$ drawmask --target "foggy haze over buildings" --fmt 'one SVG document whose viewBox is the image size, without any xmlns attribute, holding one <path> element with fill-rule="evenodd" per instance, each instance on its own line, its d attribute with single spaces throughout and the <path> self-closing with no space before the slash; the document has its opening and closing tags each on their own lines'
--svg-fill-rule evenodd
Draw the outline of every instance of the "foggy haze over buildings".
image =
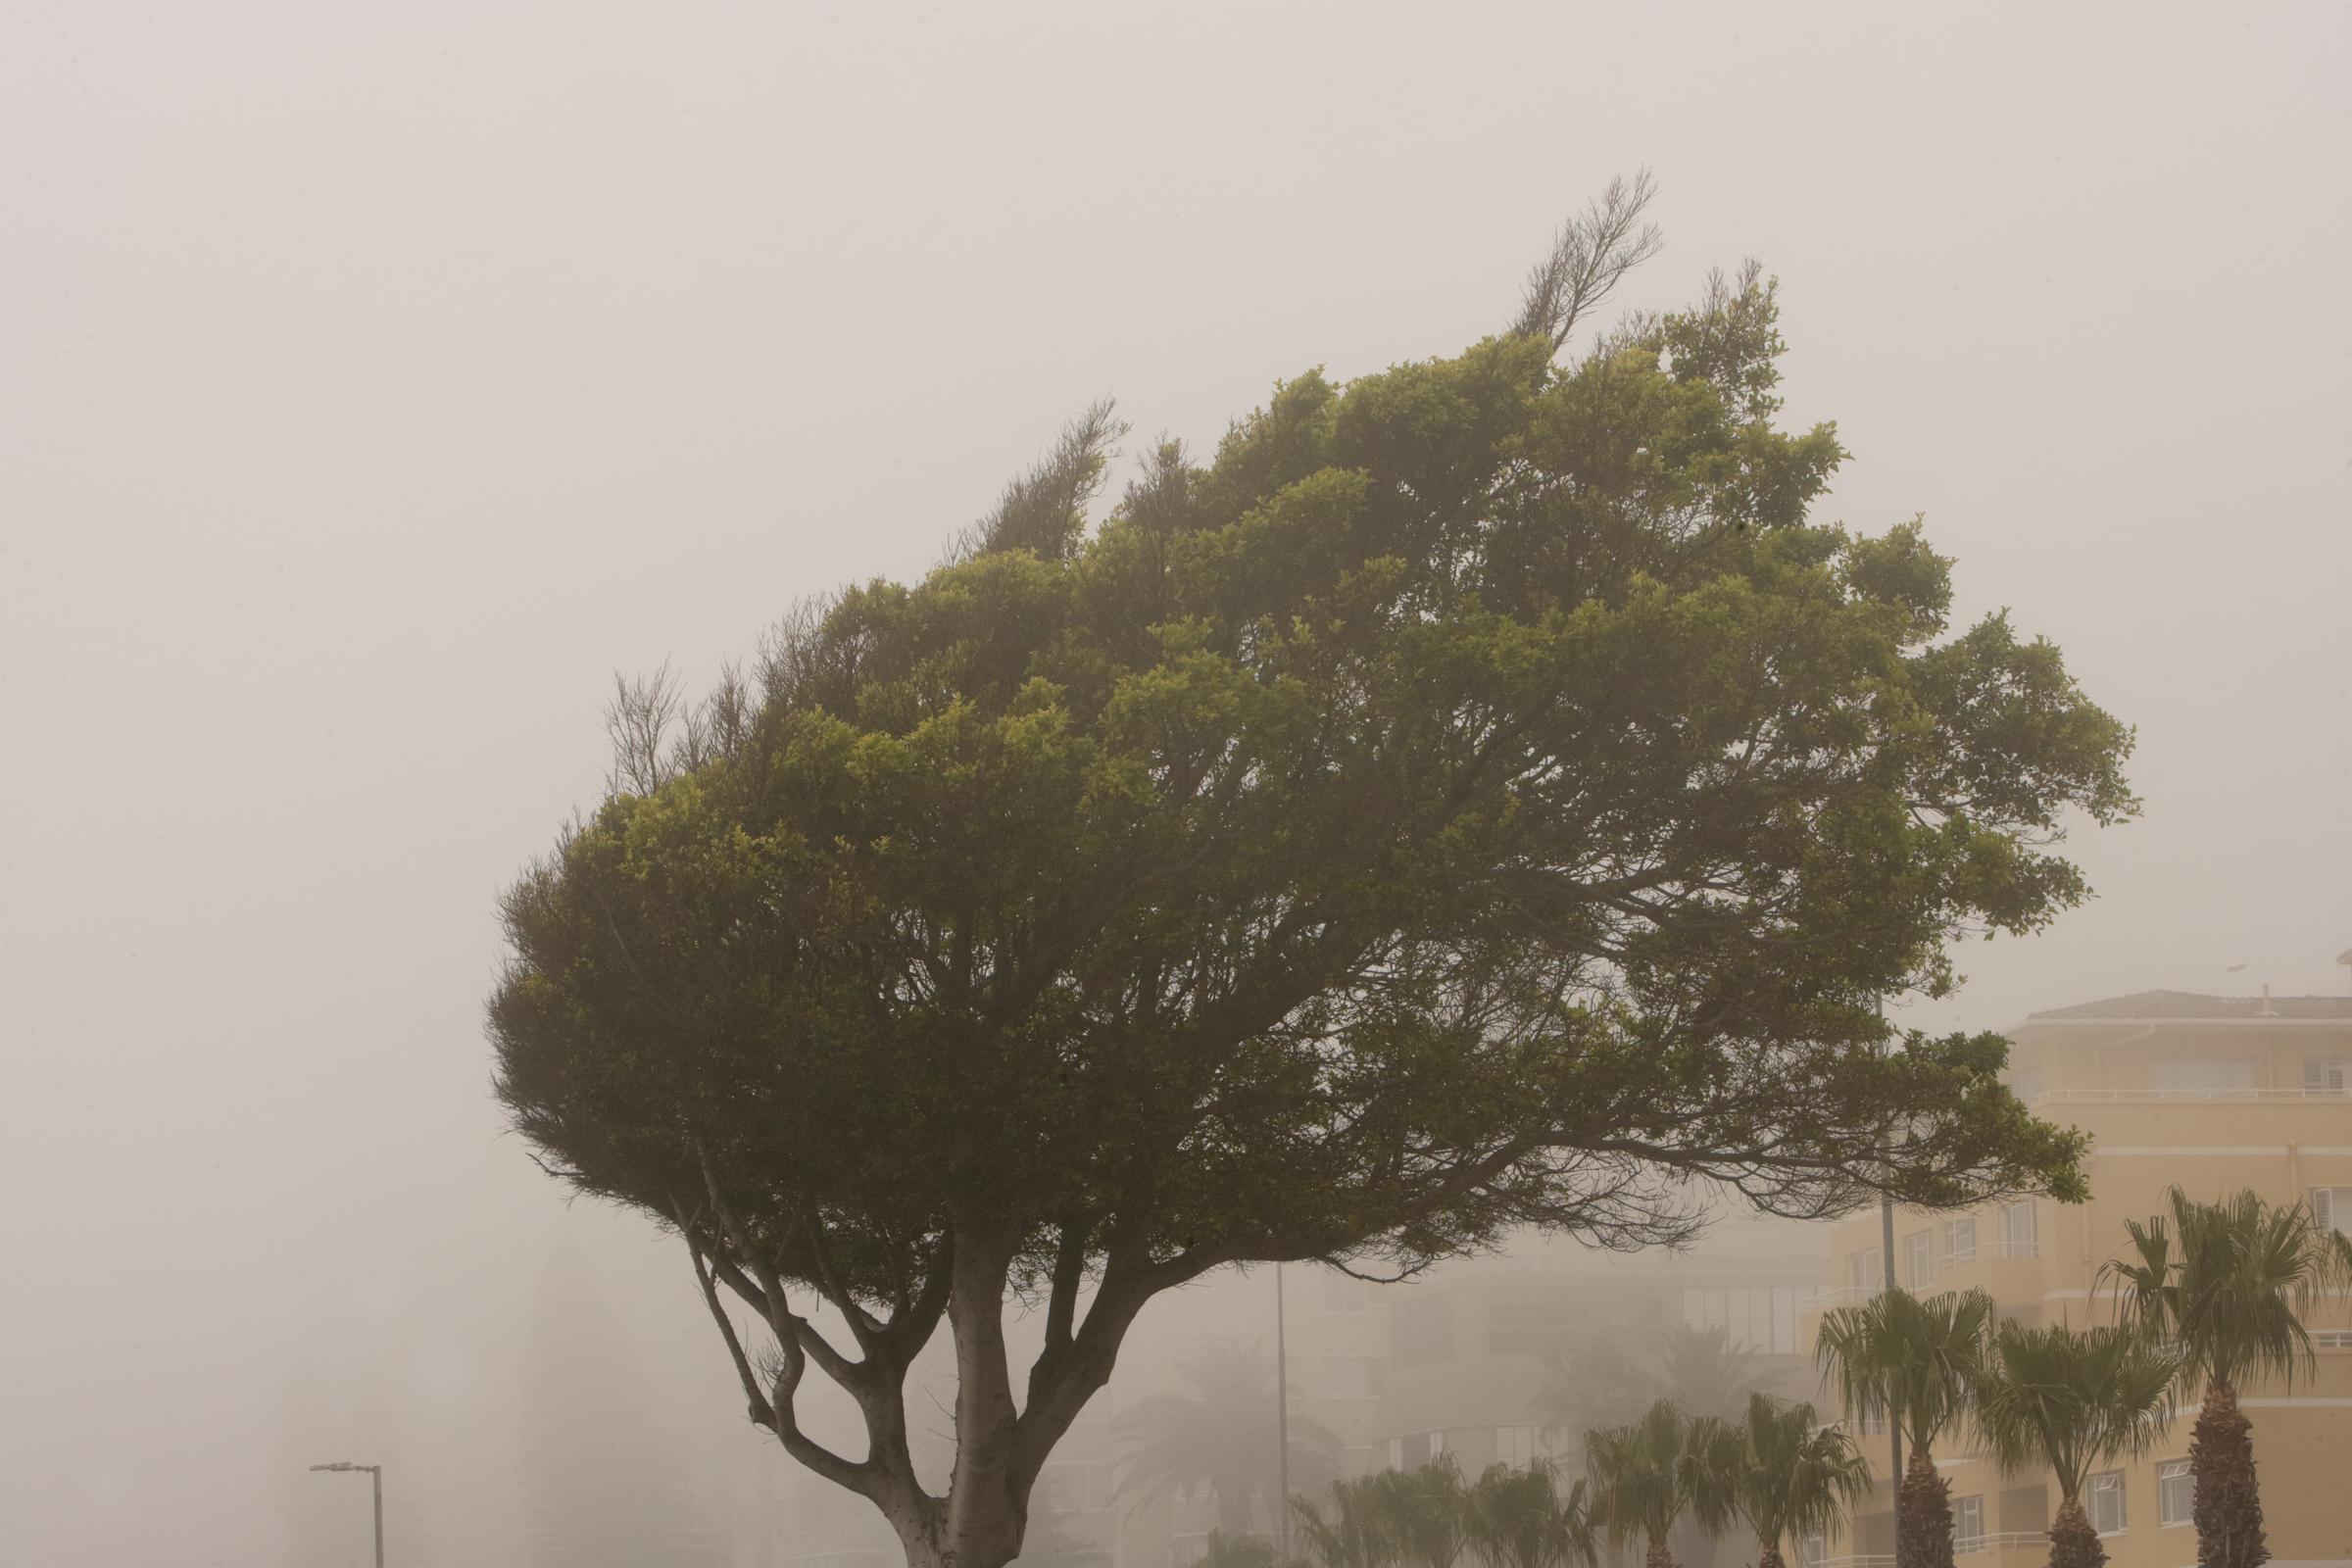
<svg viewBox="0 0 2352 1568">
<path fill-rule="evenodd" d="M 492 1104 L 479 1010 L 501 960 L 496 895 L 600 789 L 610 676 L 670 663 L 699 686 L 798 600 L 863 576 L 918 574 L 1089 399 L 1204 449 L 1280 377 L 1451 353 L 1503 323 L 1555 224 L 1617 172 L 1654 169 L 1667 246 L 1610 308 L 1672 307 L 1750 253 L 1782 279 L 1788 424 L 1832 417 L 1854 456 L 1818 514 L 1872 533 L 1918 514 L 1956 567 L 1960 619 L 2007 605 L 2137 737 L 2142 821 L 2072 841 L 2099 896 L 2044 933 L 1963 952 L 1964 990 L 1903 1013 L 1923 1028 L 2002 1028 L 2034 1009 L 2149 989 L 2342 994 L 2352 934 L 2352 111 L 2336 80 L 2352 32 L 2344 7 L 1919 9 L 1264 7 L 799 8 L 512 3 L 482 6 L 14 6 L 0 12 L 0 1562 L 276 1563 L 318 1508 L 364 1519 L 364 1478 L 305 1474 L 312 1461 L 384 1462 L 408 1563 L 514 1560 L 527 1366 L 551 1257 L 573 1247 L 629 1347 L 648 1416 L 706 1458 L 755 1443 L 678 1246 L 634 1217 L 564 1200 Z"/>
</svg>

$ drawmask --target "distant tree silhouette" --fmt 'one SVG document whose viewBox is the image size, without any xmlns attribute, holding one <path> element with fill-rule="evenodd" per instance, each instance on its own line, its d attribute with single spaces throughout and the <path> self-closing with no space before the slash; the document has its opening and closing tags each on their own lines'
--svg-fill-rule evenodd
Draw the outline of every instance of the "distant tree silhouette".
<svg viewBox="0 0 2352 1568">
<path fill-rule="evenodd" d="M 1111 1428 L 1123 1462 L 1115 1497 L 1136 1507 L 1164 1496 L 1188 1496 L 1196 1486 L 1205 1485 L 1215 1496 L 1221 1533 L 1235 1539 L 1251 1533 L 1255 1511 L 1261 1503 L 1270 1518 L 1280 1499 L 1279 1411 L 1272 1360 L 1254 1348 L 1219 1341 L 1179 1368 L 1194 1392 L 1150 1396 L 1123 1411 Z M 1294 1411 L 1289 1422 L 1290 1472 L 1294 1490 L 1317 1494 L 1339 1476 L 1344 1448 L 1338 1437 L 1314 1421 Z"/>
<path fill-rule="evenodd" d="M 551 1253 L 539 1289 L 533 1339 L 524 1362 L 521 1494 L 527 1561 L 542 1568 L 716 1568 L 719 1543 L 701 1513 L 675 1447 L 660 1429 L 632 1348 L 595 1285 L 575 1243 L 565 1236 Z"/>
</svg>

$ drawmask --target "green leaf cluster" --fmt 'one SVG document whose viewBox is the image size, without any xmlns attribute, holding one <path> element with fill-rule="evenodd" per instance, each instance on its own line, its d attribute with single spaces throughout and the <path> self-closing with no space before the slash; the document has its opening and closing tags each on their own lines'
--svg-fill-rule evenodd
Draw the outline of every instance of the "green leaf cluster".
<svg viewBox="0 0 2352 1568">
<path fill-rule="evenodd" d="M 1888 1035 L 1876 1010 L 1886 993 L 1948 991 L 1954 937 L 2034 930 L 2086 892 L 2057 844 L 2069 823 L 2129 817 L 2128 730 L 2079 692 L 2056 651 L 1996 617 L 1954 631 L 1949 568 L 1915 524 L 1859 537 L 1809 515 L 1843 456 L 1833 427 L 1778 427 L 1772 285 L 1753 275 L 1563 362 L 1544 333 L 1514 333 L 1342 384 L 1314 371 L 1282 384 L 1202 462 L 1163 445 L 1098 528 L 1084 514 L 1118 427 L 1094 410 L 950 562 L 917 583 L 867 582 L 785 626 L 747 682 L 726 686 L 662 770 L 613 793 L 504 903 L 514 957 L 489 1005 L 501 1099 L 547 1164 L 575 1186 L 686 1226 L 710 1199 L 778 1274 L 886 1311 L 922 1300 L 963 1237 L 1008 1250 L 1010 1283 L 1044 1293 L 1115 1274 L 1153 1290 L 1239 1259 L 1381 1257 L 1409 1268 L 1532 1225 L 1619 1248 L 1686 1237 L 1718 1189 L 1769 1212 L 1831 1216 L 1884 1192 L 1931 1207 L 2029 1190 L 2080 1197 L 2079 1139 L 2032 1119 L 2001 1084 L 1997 1037 Z"/>
</svg>

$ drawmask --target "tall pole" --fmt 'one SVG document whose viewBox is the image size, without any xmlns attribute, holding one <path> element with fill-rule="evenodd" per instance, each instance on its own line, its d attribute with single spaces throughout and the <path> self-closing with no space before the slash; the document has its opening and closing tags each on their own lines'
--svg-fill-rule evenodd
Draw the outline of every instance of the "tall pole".
<svg viewBox="0 0 2352 1568">
<path fill-rule="evenodd" d="M 384 1568 L 383 1536 L 382 1476 L 381 1465 L 367 1465 L 344 1461 L 315 1465 L 308 1467 L 314 1472 L 365 1472 L 370 1474 L 373 1516 L 374 1568 Z"/>
<path fill-rule="evenodd" d="M 1900 1413 L 1890 1402 L 1887 1411 L 1891 1458 L 1890 1485 L 1890 1518 L 1892 1543 L 1898 1563 L 1901 1556 L 1902 1522 L 1898 1494 L 1904 1478 L 1904 1461 Z M 1896 1288 L 1894 1220 L 1891 1197 L 1882 1192 L 1883 1273 L 1885 1293 L 1890 1297 Z M 1884 997 L 1882 993 L 1877 1004 L 1880 1020 L 1884 1025 Z"/>
<path fill-rule="evenodd" d="M 1890 1295 L 1896 1288 L 1894 1258 L 1894 1223 L 1891 1198 L 1882 1194 L 1882 1218 L 1885 1291 Z M 1898 1494 L 1903 1478 L 1904 1460 L 1900 1413 L 1889 1404 L 1888 1423 L 1891 1453 L 1891 1484 Z M 1893 1525 L 1894 1544 L 1899 1554 L 1901 1536 L 1901 1520 L 1898 1495 L 1890 1515 Z"/>
<path fill-rule="evenodd" d="M 1288 1446 L 1287 1330 L 1282 1263 L 1278 1260 L 1276 1265 L 1278 1421 L 1279 1544 L 1282 1559 L 1287 1565 L 1291 1556 L 1291 1508 L 1289 1479 Z"/>
</svg>

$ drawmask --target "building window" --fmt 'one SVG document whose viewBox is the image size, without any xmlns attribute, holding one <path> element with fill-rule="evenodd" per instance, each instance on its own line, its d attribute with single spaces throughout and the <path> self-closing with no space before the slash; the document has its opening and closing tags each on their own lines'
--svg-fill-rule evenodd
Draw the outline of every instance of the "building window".
<svg viewBox="0 0 2352 1568">
<path fill-rule="evenodd" d="M 2032 1257 L 2037 1254 L 2037 1230 L 2035 1208 L 2033 1200 L 2022 1200 L 2004 1205 L 2001 1212 L 2001 1244 L 2003 1254 L 2012 1257 Z"/>
<path fill-rule="evenodd" d="M 1802 1300 L 1811 1293 L 1797 1286 L 1767 1287 L 1693 1287 L 1683 1290 L 1683 1318 L 1690 1327 L 1701 1331 L 1722 1330 L 1731 1348 L 1765 1354 L 1791 1354 L 1796 1352 L 1796 1321 Z"/>
<path fill-rule="evenodd" d="M 2306 1094 L 2332 1097 L 2352 1096 L 2352 1057 L 2306 1057 L 2303 1066 L 2303 1087 Z"/>
<path fill-rule="evenodd" d="M 2020 1101 L 2031 1106 L 2042 1096 L 2041 1075 L 2038 1069 L 2023 1069 L 2012 1074 L 2010 1082 L 2011 1091 Z"/>
<path fill-rule="evenodd" d="M 2159 1493 L 2160 1524 L 2167 1526 L 2187 1525 L 2193 1523 L 2193 1483 L 2189 1461 L 2184 1459 L 2161 1462 L 2156 1471 Z"/>
<path fill-rule="evenodd" d="M 2112 1471 L 2090 1476 L 2085 1487 L 2084 1499 L 2085 1508 L 2094 1531 L 2102 1536 L 2122 1533 L 2127 1527 L 2125 1477 L 2121 1471 Z"/>
<path fill-rule="evenodd" d="M 1954 1546 L 1964 1549 L 1980 1542 L 1984 1534 L 1984 1498 L 1980 1494 L 1951 1499 Z"/>
<path fill-rule="evenodd" d="M 1416 1469 L 1446 1451 L 1446 1432 L 1441 1430 L 1410 1435 L 1389 1442 L 1391 1468 L 1405 1470 Z"/>
<path fill-rule="evenodd" d="M 1488 1307 L 1488 1348 L 1492 1354 L 1556 1354 L 1568 1349 L 1580 1321 L 1579 1302 L 1573 1296 L 1555 1292 L 1502 1295 L 1492 1298 Z"/>
<path fill-rule="evenodd" d="M 1447 1360 L 1453 1356 L 1453 1301 L 1449 1296 L 1421 1300 L 1409 1300 L 1398 1303 L 1393 1317 L 1394 1353 L 1397 1365 L 1423 1365 Z"/>
<path fill-rule="evenodd" d="M 1503 1427 L 1494 1429 L 1496 1457 L 1500 1462 L 1518 1468 L 1526 1468 L 1550 1450 L 1542 1428 L 1522 1426 L 1518 1427 Z"/>
<path fill-rule="evenodd" d="M 1337 1399 L 1359 1399 L 1377 1397 L 1382 1391 L 1381 1371 L 1384 1363 L 1380 1357 L 1327 1356 L 1324 1360 L 1326 1396 Z"/>
<path fill-rule="evenodd" d="M 2182 1057 L 2157 1059 L 2150 1064 L 2152 1088 L 2158 1096 L 2190 1099 L 2249 1097 L 2258 1091 L 2257 1062 L 2247 1057 Z"/>
<path fill-rule="evenodd" d="M 1906 1237 L 1904 1242 L 1906 1281 L 1908 1287 L 1914 1291 L 1922 1290 L 1932 1284 L 1934 1276 L 1934 1240 L 1932 1231 L 1922 1231 Z"/>
<path fill-rule="evenodd" d="M 1972 1260 L 1976 1252 L 1976 1219 L 1972 1216 L 1952 1219 L 1946 1223 L 1946 1256 L 1955 1264 Z"/>
<path fill-rule="evenodd" d="M 1366 1287 L 1364 1282 L 1345 1273 L 1327 1269 L 1322 1271 L 1321 1307 L 1327 1313 L 1353 1315 L 1363 1313 L 1367 1308 Z"/>
<path fill-rule="evenodd" d="M 1864 1412 L 1855 1417 L 1855 1424 L 1858 1434 L 1865 1437 L 1884 1436 L 1888 1430 L 1886 1412 L 1883 1409 Z"/>
<path fill-rule="evenodd" d="M 2309 1190 L 2308 1199 L 2314 1221 L 2322 1230 L 2332 1230 L 2341 1234 L 2352 1235 L 2352 1187 L 2322 1187 Z"/>
<path fill-rule="evenodd" d="M 1858 1291 L 1873 1292 L 1882 1289 L 1885 1284 L 1881 1249 L 1871 1248 L 1847 1254 L 1847 1287 Z"/>
</svg>

